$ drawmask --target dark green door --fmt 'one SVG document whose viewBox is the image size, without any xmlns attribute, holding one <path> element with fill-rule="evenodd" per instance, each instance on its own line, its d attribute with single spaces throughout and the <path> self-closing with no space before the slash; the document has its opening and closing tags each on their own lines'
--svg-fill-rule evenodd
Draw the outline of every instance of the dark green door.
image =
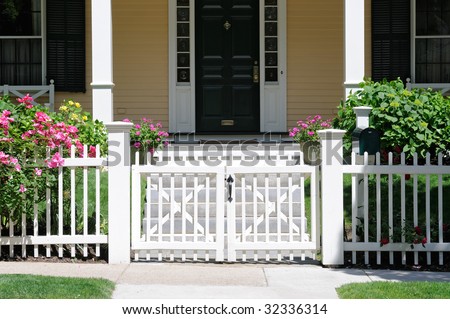
<svg viewBox="0 0 450 319">
<path fill-rule="evenodd" d="M 209 133 L 260 132 L 260 102 L 259 75 L 259 0 L 196 0 L 196 124 L 197 132 Z"/>
</svg>

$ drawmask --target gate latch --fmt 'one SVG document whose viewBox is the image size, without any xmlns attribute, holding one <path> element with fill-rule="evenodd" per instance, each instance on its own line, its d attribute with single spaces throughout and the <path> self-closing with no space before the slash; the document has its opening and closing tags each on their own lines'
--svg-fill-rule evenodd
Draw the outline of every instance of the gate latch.
<svg viewBox="0 0 450 319">
<path fill-rule="evenodd" d="M 228 196 L 228 201 L 231 203 L 233 201 L 232 194 L 232 189 L 234 181 L 233 177 L 231 175 L 226 179 L 225 180 L 227 183 L 227 187 L 229 198 Z"/>
</svg>

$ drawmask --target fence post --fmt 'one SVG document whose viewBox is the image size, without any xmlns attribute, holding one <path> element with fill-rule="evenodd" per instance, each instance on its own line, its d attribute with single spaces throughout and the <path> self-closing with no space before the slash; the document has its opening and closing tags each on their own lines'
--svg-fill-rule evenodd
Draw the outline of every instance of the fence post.
<svg viewBox="0 0 450 319">
<path fill-rule="evenodd" d="M 322 264 L 328 266 L 344 265 L 344 224 L 343 201 L 343 176 L 341 168 L 343 164 L 343 138 L 346 132 L 341 130 L 323 130 L 318 132 L 321 141 L 322 163 L 322 174 L 321 178 L 322 188 Z"/>
<path fill-rule="evenodd" d="M 130 248 L 131 224 L 130 209 L 131 205 L 130 192 L 130 131 L 132 127 L 132 123 L 118 122 L 106 124 L 108 132 L 108 259 L 110 264 L 125 264 L 130 263 Z"/>
</svg>

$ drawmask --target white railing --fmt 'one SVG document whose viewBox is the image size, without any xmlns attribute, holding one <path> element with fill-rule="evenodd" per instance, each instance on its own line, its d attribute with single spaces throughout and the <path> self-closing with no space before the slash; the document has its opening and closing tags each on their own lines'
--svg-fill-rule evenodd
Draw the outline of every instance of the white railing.
<svg viewBox="0 0 450 319">
<path fill-rule="evenodd" d="M 46 85 L 16 86 L 6 85 L 0 86 L 0 91 L 3 95 L 14 96 L 18 98 L 23 98 L 26 94 L 30 94 L 34 101 L 31 104 L 36 105 L 39 98 L 46 96 L 48 97 L 48 102 L 42 104 L 48 107 L 50 111 L 54 111 L 55 103 L 55 93 L 54 80 L 50 80 L 50 84 Z"/>
<path fill-rule="evenodd" d="M 432 262 L 432 252 L 437 253 L 440 266 L 444 263 L 444 252 L 450 251 L 450 242 L 444 242 L 444 213 L 444 199 L 450 195 L 443 187 L 443 178 L 450 178 L 450 168 L 443 165 L 443 157 L 441 153 L 438 157 L 438 163 L 431 165 L 429 153 L 425 165 L 418 165 L 417 153 L 411 165 L 406 165 L 405 154 L 401 154 L 399 165 L 393 165 L 393 153 L 389 153 L 388 165 L 380 165 L 380 153 L 376 157 L 376 165 L 363 165 L 370 162 L 366 153 L 365 161 L 360 165 L 344 165 L 341 170 L 345 174 L 350 174 L 352 182 L 352 208 L 351 212 L 352 220 L 352 241 L 344 243 L 344 250 L 352 253 L 352 262 L 357 263 L 357 251 L 364 252 L 364 263 L 369 265 L 371 252 L 376 252 L 376 264 L 382 264 L 382 253 L 386 252 L 386 258 L 390 264 L 395 264 L 394 252 L 401 252 L 401 264 L 407 264 L 407 252 L 411 255 L 411 263 L 419 264 L 419 252 L 426 252 L 426 262 L 429 266 Z M 418 242 L 408 242 L 407 240 L 415 231 L 414 227 L 420 227 L 419 234 L 415 235 L 416 240 L 426 237 L 426 243 Z M 433 175 L 437 178 L 437 184 L 433 190 L 430 183 Z M 352 163 L 356 163 L 356 155 L 353 154 Z M 432 191 L 437 195 L 433 200 Z M 393 194 L 398 194 L 400 198 L 395 198 Z"/>
<path fill-rule="evenodd" d="M 436 90 L 440 90 L 443 95 L 446 95 L 450 89 L 450 83 L 411 83 L 411 79 L 407 79 L 406 87 L 409 91 L 410 90 L 414 88 L 430 89 Z"/>
<path fill-rule="evenodd" d="M 139 154 L 136 154 L 136 164 L 132 168 L 132 248 L 136 260 L 143 259 L 147 260 L 180 259 L 228 261 L 265 260 L 301 257 L 304 261 L 306 251 L 314 258 L 320 243 L 319 237 L 318 188 L 318 167 L 298 165 L 300 151 L 257 149 L 235 150 L 225 149 L 210 151 L 203 148 L 199 150 L 181 151 L 172 150 L 158 154 L 158 160 L 151 165 L 139 165 Z M 311 201 L 306 205 L 305 195 L 307 182 L 310 186 Z M 310 227 L 307 226 L 307 211 L 310 216 Z"/>
<path fill-rule="evenodd" d="M 88 151 L 86 146 L 84 152 L 84 158 L 75 158 L 75 148 L 72 148 L 70 158 L 65 158 L 63 167 L 58 168 L 57 196 L 52 196 L 51 190 L 47 188 L 44 205 L 34 204 L 32 215 L 23 213 L 19 221 L 14 221 L 10 218 L 5 229 L 0 225 L 0 247 L 9 246 L 9 256 L 14 257 L 17 247 L 20 247 L 22 257 L 26 257 L 28 253 L 27 248 L 32 247 L 34 258 L 39 256 L 41 247 L 45 247 L 45 255 L 49 258 L 52 254 L 52 246 L 56 247 L 58 257 L 70 256 L 76 258 L 77 251 L 76 247 L 79 246 L 85 258 L 89 255 L 89 246 L 96 247 L 91 252 L 100 257 L 100 245 L 108 243 L 107 236 L 102 232 L 101 227 L 105 222 L 103 215 L 108 212 L 101 212 L 101 197 L 108 198 L 101 189 L 101 170 L 107 164 L 106 159 L 99 157 L 100 151 L 97 146 L 96 158 L 88 158 Z M 37 196 L 33 190 L 28 190 L 24 196 Z M 70 253 L 65 253 L 66 246 L 70 246 Z M 64 174 L 65 170 L 69 170 L 69 176 Z M 77 191 L 77 182 L 82 186 Z M 57 204 L 51 198 L 57 198 Z M 90 222 L 94 227 L 89 227 Z M 70 185 L 69 190 L 66 185 Z"/>
</svg>

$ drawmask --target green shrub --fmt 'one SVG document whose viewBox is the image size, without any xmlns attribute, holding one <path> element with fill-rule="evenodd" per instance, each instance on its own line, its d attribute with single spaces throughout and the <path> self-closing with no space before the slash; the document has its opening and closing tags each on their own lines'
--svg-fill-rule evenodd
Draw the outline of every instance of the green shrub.
<svg viewBox="0 0 450 319">
<path fill-rule="evenodd" d="M 382 148 L 387 151 L 404 151 L 407 157 L 411 157 L 414 153 L 418 153 L 419 157 L 424 158 L 429 151 L 433 159 L 440 152 L 447 152 L 450 148 L 450 100 L 439 92 L 421 89 L 406 90 L 402 80 L 375 82 L 367 80 L 360 84 L 361 90 L 351 93 L 346 101 L 340 104 L 337 118 L 333 121 L 333 126 L 347 131 L 345 142 L 345 150 L 351 150 L 351 135 L 356 125 L 356 118 L 352 108 L 359 106 L 372 106 L 373 110 L 370 117 L 370 125 L 382 132 Z"/>
</svg>

